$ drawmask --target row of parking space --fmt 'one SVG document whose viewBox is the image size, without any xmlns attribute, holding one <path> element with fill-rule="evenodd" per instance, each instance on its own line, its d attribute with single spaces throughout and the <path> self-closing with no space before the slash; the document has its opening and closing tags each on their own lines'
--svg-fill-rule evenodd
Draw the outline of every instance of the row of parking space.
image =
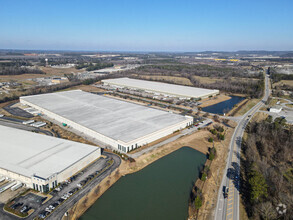
<svg viewBox="0 0 293 220">
<path fill-rule="evenodd" d="M 76 193 L 92 180 L 96 177 L 101 173 L 102 173 L 103 169 L 98 169 L 91 174 L 90 174 L 78 181 L 77 180 L 84 175 L 87 170 L 84 170 L 73 176 L 68 180 L 64 182 L 54 189 L 51 194 L 55 197 L 54 201 L 43 210 L 40 212 L 38 216 L 40 219 L 44 219 L 50 215 L 54 210 L 66 200 Z M 65 191 L 66 187 L 67 189 L 69 186 L 70 190 L 66 192 Z M 77 183 L 74 186 L 73 183 Z M 106 168 L 108 167 L 104 168 L 104 169 L 108 169 Z"/>
</svg>

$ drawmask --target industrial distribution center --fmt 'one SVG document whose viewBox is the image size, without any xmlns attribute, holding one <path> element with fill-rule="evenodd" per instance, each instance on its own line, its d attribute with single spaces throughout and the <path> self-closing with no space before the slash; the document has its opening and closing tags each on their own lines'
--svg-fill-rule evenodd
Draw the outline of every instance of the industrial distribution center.
<svg viewBox="0 0 293 220">
<path fill-rule="evenodd" d="M 173 133 L 175 131 L 185 128 L 193 123 L 193 118 L 189 116 L 184 116 L 165 111 L 152 108 L 112 98 L 85 92 L 77 90 L 62 92 L 38 95 L 21 97 L 20 102 L 25 105 L 32 107 L 38 110 L 43 114 L 54 120 L 58 121 L 67 125 L 82 133 L 83 133 L 122 152 L 127 152 L 138 147 L 149 143 Z"/>
<path fill-rule="evenodd" d="M 207 98 L 219 94 L 219 90 L 213 90 L 193 87 L 187 86 L 178 85 L 165 83 L 149 81 L 145 80 L 140 80 L 128 78 L 115 78 L 117 79 L 112 79 L 102 80 L 103 85 L 117 86 L 115 87 L 123 87 L 137 89 L 145 90 L 146 92 L 157 93 L 164 95 L 177 97 L 188 98 L 195 98 L 197 99 L 202 98 Z"/>
<path fill-rule="evenodd" d="M 0 177 L 12 180 L 18 183 L 22 183 L 27 187 L 43 192 L 47 192 L 52 188 L 56 187 L 59 183 L 64 181 L 97 159 L 101 156 L 101 148 L 58 138 L 47 136 L 27 131 L 3 126 L 0 126 L 0 135 L 1 141 L 0 148 L 1 152 L 0 157 Z"/>
</svg>

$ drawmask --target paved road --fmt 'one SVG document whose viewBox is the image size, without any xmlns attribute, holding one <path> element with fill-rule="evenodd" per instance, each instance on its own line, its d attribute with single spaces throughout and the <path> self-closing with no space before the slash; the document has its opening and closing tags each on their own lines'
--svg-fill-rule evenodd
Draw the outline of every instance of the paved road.
<svg viewBox="0 0 293 220">
<path fill-rule="evenodd" d="M 1 118 L 0 119 L 0 125 L 1 125 L 18 129 L 20 129 L 28 131 L 32 131 L 45 134 L 46 135 L 50 136 L 54 136 L 53 133 L 47 130 L 45 130 L 27 125 L 22 124 L 23 120 L 21 120 L 5 116 Z"/>
<path fill-rule="evenodd" d="M 104 179 L 120 166 L 121 162 L 121 161 L 120 157 L 115 154 L 105 152 L 102 154 L 108 157 L 106 158 L 111 158 L 114 160 L 114 164 L 107 170 L 101 174 L 98 178 L 96 178 L 88 184 L 77 193 L 75 194 L 64 202 L 61 207 L 60 207 L 53 212 L 46 220 L 61 220 L 65 213 L 66 212 L 76 203 L 84 196 L 88 193 Z"/>
<path fill-rule="evenodd" d="M 239 178 L 240 174 L 240 154 L 242 137 L 246 126 L 252 117 L 264 104 L 268 98 L 270 94 L 269 83 L 269 79 L 266 73 L 265 75 L 265 93 L 263 99 L 246 113 L 239 122 L 235 130 L 230 143 L 229 149 L 229 153 L 225 171 L 223 175 L 222 181 L 219 189 L 218 196 L 217 205 L 215 213 L 215 220 L 239 220 L 239 192 L 240 182 Z M 229 187 L 229 191 L 228 198 L 224 198 L 223 190 L 224 186 Z"/>
</svg>

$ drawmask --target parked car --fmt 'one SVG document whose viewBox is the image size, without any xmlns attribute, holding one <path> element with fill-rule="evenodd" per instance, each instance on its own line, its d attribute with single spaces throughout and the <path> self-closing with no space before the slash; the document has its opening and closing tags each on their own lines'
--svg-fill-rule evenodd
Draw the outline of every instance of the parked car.
<svg viewBox="0 0 293 220">
<path fill-rule="evenodd" d="M 224 185 L 224 198 L 227 198 L 228 196 L 229 191 L 229 187 L 225 187 Z"/>
<path fill-rule="evenodd" d="M 43 219 L 46 217 L 47 213 L 48 212 L 44 211 L 43 212 L 39 214 L 39 216 L 42 220 Z"/>
<path fill-rule="evenodd" d="M 28 210 L 28 205 L 27 207 L 26 205 L 22 207 L 20 211 L 22 213 L 26 212 L 27 208 Z"/>
</svg>

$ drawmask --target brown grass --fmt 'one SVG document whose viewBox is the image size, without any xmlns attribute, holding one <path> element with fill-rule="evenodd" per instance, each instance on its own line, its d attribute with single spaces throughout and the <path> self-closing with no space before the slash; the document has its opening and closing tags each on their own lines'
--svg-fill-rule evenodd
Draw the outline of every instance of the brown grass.
<svg viewBox="0 0 293 220">
<path fill-rule="evenodd" d="M 293 80 L 282 80 L 278 82 L 273 84 L 273 86 L 278 86 L 283 85 L 292 86 L 293 88 Z"/>
<path fill-rule="evenodd" d="M 243 115 L 250 109 L 260 101 L 260 99 L 250 99 L 235 115 L 233 116 L 241 116 Z"/>
<path fill-rule="evenodd" d="M 225 81 L 226 80 L 222 78 L 210 77 L 194 76 L 193 77 L 193 78 L 201 83 L 206 84 L 212 84 L 218 81 L 223 82 L 221 81 Z M 246 78 L 231 77 L 230 79 L 233 81 L 249 81 L 250 79 Z M 255 78 L 253 78 L 252 79 L 253 80 L 260 80 Z"/>
<path fill-rule="evenodd" d="M 203 103 L 199 106 L 201 107 L 205 107 L 219 103 L 227 100 L 231 99 L 231 97 L 223 94 L 221 94 L 212 98 L 205 99 L 201 101 Z"/>
<path fill-rule="evenodd" d="M 210 165 L 210 170 L 212 174 L 211 177 L 206 180 L 202 191 L 203 193 L 203 202 L 202 206 L 199 211 L 197 219 L 201 220 L 202 219 L 212 219 L 214 209 L 216 208 L 216 205 L 218 193 L 226 163 L 228 149 L 230 142 L 234 129 L 225 127 L 226 132 L 226 136 L 224 141 L 222 142 L 215 143 L 215 145 L 217 152 L 217 156 L 212 162 L 211 167 Z"/>
<path fill-rule="evenodd" d="M 45 72 L 48 77 L 48 75 L 51 76 L 64 76 L 62 75 L 67 74 L 81 72 L 84 70 L 80 70 L 73 68 L 75 67 L 71 68 L 59 68 L 45 67 L 41 67 L 40 69 Z"/>
</svg>

